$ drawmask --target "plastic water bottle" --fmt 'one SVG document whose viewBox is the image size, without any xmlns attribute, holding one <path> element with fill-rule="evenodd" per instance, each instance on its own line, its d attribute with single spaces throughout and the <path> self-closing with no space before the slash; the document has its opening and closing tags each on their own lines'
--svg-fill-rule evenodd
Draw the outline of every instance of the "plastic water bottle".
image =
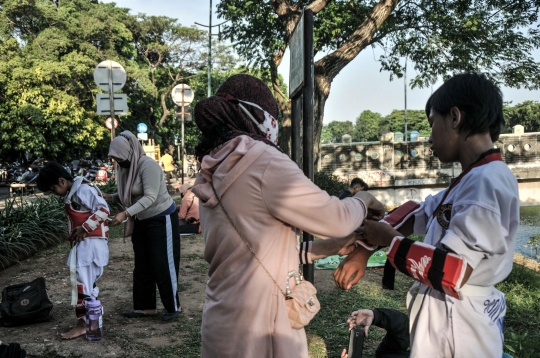
<svg viewBox="0 0 540 358">
<path fill-rule="evenodd" d="M 102 333 L 103 319 L 103 309 L 99 300 L 93 299 L 85 301 L 86 309 L 86 339 L 89 341 L 97 341 L 101 340 L 103 332 Z"/>
</svg>

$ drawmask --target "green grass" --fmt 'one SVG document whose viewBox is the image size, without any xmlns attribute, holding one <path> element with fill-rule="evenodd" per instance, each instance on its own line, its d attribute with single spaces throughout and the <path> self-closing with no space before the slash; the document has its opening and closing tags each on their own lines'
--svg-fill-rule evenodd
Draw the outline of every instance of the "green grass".
<svg viewBox="0 0 540 358">
<path fill-rule="evenodd" d="M 332 357 L 340 357 L 341 351 L 348 346 L 350 332 L 348 326 L 344 324 L 352 311 L 364 308 L 369 309 L 379 307 L 393 308 L 405 312 L 405 300 L 407 292 L 412 283 L 411 279 L 403 275 L 396 275 L 395 291 L 382 290 L 379 274 L 376 279 L 362 279 L 359 284 L 347 292 L 337 289 L 331 289 L 319 292 L 317 296 L 321 303 L 321 310 L 306 329 L 311 356 L 319 358 Z M 373 327 L 370 331 L 369 337 L 365 341 L 364 356 L 373 357 L 375 351 L 385 332 L 379 328 Z"/>
<path fill-rule="evenodd" d="M 380 279 L 364 279 L 356 286 L 348 292 L 332 289 L 319 292 L 318 297 L 321 303 L 321 311 L 306 328 L 311 356 L 315 358 L 326 358 L 339 357 L 342 349 L 348 347 L 349 331 L 344 323 L 352 311 L 363 308 L 387 307 L 396 309 L 406 313 L 405 302 L 407 292 L 412 282 L 411 278 L 398 274 L 396 278 L 396 287 L 394 291 L 381 290 Z M 519 265 L 514 265 L 514 269 L 508 278 L 496 287 L 505 293 L 508 307 L 505 322 L 505 351 L 515 358 L 530 358 L 540 356 L 540 338 L 538 334 L 540 330 L 540 277 L 539 273 Z M 365 341 L 364 355 L 368 357 L 373 357 L 376 348 L 385 334 L 384 330 L 372 326 L 369 337 Z"/>
<path fill-rule="evenodd" d="M 540 225 L 540 206 L 528 206 L 524 207 L 520 207 L 520 223 L 526 225 Z"/>
<path fill-rule="evenodd" d="M 498 289 L 505 293 L 507 302 L 507 314 L 505 320 L 505 350 L 516 358 L 523 357 L 523 358 L 540 356 L 540 337 L 538 333 L 540 330 L 540 273 L 519 265 L 514 265 L 514 269 L 507 279 L 501 283 L 497 285 Z"/>
</svg>

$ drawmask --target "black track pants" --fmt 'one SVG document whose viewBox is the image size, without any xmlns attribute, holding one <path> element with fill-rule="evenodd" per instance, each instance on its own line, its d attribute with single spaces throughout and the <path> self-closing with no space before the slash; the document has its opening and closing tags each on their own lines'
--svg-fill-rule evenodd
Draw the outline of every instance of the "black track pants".
<svg viewBox="0 0 540 358">
<path fill-rule="evenodd" d="M 135 310 L 156 309 L 156 284 L 159 291 L 162 302 L 167 312 L 172 313 L 180 306 L 178 289 L 178 274 L 180 259 L 180 241 L 178 217 L 178 212 L 169 215 L 156 217 L 143 220 L 136 220 L 132 236 L 132 240 L 135 258 L 135 267 L 133 273 L 133 301 Z"/>
</svg>

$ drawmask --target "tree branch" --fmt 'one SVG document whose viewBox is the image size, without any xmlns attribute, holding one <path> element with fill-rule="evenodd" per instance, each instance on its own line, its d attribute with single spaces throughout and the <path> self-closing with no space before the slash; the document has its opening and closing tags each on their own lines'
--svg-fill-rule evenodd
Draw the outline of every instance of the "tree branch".
<svg viewBox="0 0 540 358">
<path fill-rule="evenodd" d="M 378 4 L 374 6 L 373 10 L 359 26 L 345 43 L 332 53 L 328 55 L 316 62 L 315 67 L 316 75 L 322 75 L 328 78 L 331 83 L 335 76 L 367 46 L 369 45 L 374 35 L 380 27 L 396 7 L 400 0 L 380 0 Z"/>
<path fill-rule="evenodd" d="M 311 2 L 306 8 L 310 10 L 315 14 L 316 14 L 325 8 L 331 0 L 316 0 L 312 2 Z"/>
</svg>

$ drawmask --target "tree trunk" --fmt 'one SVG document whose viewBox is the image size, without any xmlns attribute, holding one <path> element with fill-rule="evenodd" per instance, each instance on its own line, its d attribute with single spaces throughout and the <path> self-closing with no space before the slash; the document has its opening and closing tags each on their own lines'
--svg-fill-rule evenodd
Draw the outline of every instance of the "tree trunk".
<svg viewBox="0 0 540 358">
<path fill-rule="evenodd" d="M 318 173 L 320 165 L 320 149 L 321 137 L 324 115 L 324 108 L 330 92 L 331 84 L 331 79 L 327 76 L 318 73 L 317 68 L 315 70 L 314 109 L 314 136 L 313 140 L 314 146 L 314 171 Z"/>
<path fill-rule="evenodd" d="M 332 81 L 346 65 L 350 63 L 362 50 L 370 44 L 376 32 L 388 17 L 397 5 L 400 0 L 381 0 L 374 7 L 372 11 L 344 44 L 337 49 L 332 53 L 324 57 L 315 63 L 315 85 L 314 104 L 315 108 L 314 115 L 314 162 L 315 170 L 318 171 L 320 160 L 320 141 L 324 117 L 324 107 L 329 95 Z"/>
<path fill-rule="evenodd" d="M 278 144 L 282 151 L 289 156 L 291 156 L 291 141 L 292 129 L 290 101 L 286 94 L 283 94 L 281 90 L 278 75 L 277 66 L 274 61 L 269 61 L 270 65 L 271 77 L 274 95 L 281 113 L 281 126 L 278 137 Z M 280 58 L 279 62 L 281 62 Z"/>
<path fill-rule="evenodd" d="M 324 116 L 324 107 L 329 95 L 332 81 L 346 65 L 352 61 L 373 40 L 373 36 L 396 7 L 400 0 L 380 0 L 373 8 L 371 12 L 352 34 L 345 43 L 336 50 L 315 63 L 314 123 L 314 153 L 315 169 L 317 172 L 319 165 L 320 141 Z M 287 0 L 271 0 L 274 11 L 283 24 L 285 30 L 284 43 L 288 43 L 293 30 L 301 12 L 297 5 L 291 6 Z M 326 0 L 314 0 L 307 7 L 316 13 L 322 10 L 330 2 Z M 281 62 L 283 53 L 279 53 L 274 59 L 272 65 L 277 68 Z M 282 129 L 282 141 L 290 140 L 290 126 L 288 130 Z M 290 122 L 290 106 L 289 111 L 289 124 Z M 282 144 L 280 139 L 280 145 L 286 145 Z"/>
</svg>

